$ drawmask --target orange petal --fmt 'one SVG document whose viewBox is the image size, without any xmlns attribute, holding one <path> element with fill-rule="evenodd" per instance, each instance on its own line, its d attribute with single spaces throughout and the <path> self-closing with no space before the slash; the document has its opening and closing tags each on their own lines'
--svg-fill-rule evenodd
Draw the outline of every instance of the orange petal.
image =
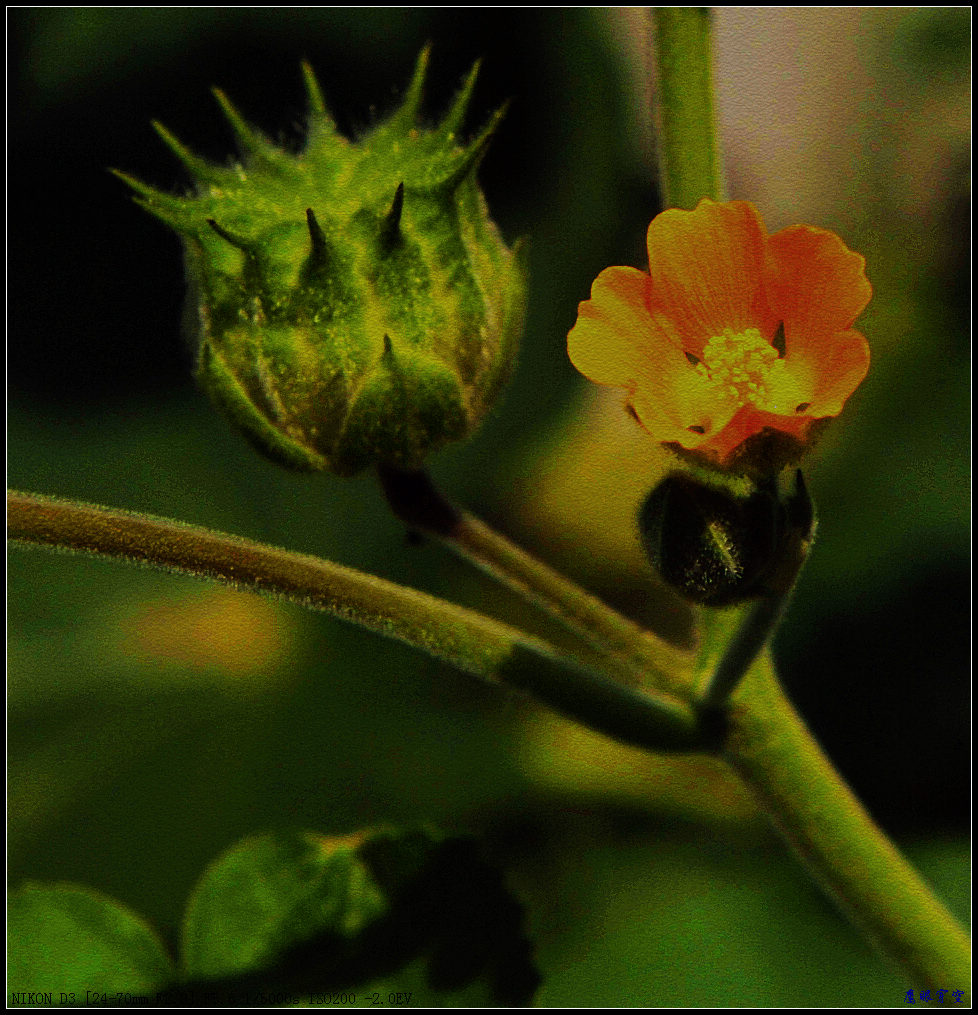
<svg viewBox="0 0 978 1015">
<path fill-rule="evenodd" d="M 723 426 L 731 412 L 723 405 L 717 405 L 719 391 L 695 370 L 683 351 L 674 326 L 660 313 L 650 313 L 647 303 L 651 284 L 649 276 L 632 268 L 612 267 L 602 272 L 592 286 L 591 299 L 579 304 L 578 319 L 568 336 L 568 355 L 576 368 L 594 382 L 627 388 L 629 401 L 643 426 L 659 441 L 673 441 L 684 437 L 699 443 L 705 436 L 688 431 L 689 426 L 701 426 L 708 434 Z"/>
<path fill-rule="evenodd" d="M 805 343 L 817 336 L 848 329 L 866 306 L 873 292 L 865 274 L 865 258 L 850 251 L 838 236 L 828 231 L 807 226 L 793 226 L 773 235 L 768 239 L 767 295 L 770 308 L 777 320 L 784 321 L 789 354 L 801 343 Z"/>
<path fill-rule="evenodd" d="M 759 410 L 749 405 L 741 408 L 722 431 L 701 446 L 701 450 L 715 453 L 721 461 L 725 461 L 737 447 L 750 437 L 761 432 L 766 428 L 777 430 L 803 440 L 813 421 L 810 415 L 781 416 Z"/>
<path fill-rule="evenodd" d="M 693 369 L 683 356 L 683 366 L 678 364 L 658 386 L 650 376 L 640 381 L 628 400 L 644 428 L 657 440 L 663 442 L 676 442 L 686 449 L 695 448 L 708 441 L 725 427 L 735 412 L 735 405 L 723 398 L 717 387 Z"/>
<path fill-rule="evenodd" d="M 657 216 L 650 225 L 647 237 L 653 305 L 671 319 L 679 330 L 685 349 L 699 356 L 708 340 L 729 328 L 736 332 L 768 324 L 763 290 L 766 231 L 757 209 L 748 202 L 717 203 L 704 198 L 694 211 L 670 209 Z"/>
<path fill-rule="evenodd" d="M 575 367 L 585 376 L 598 384 L 632 386 L 643 368 L 642 359 L 648 355 L 655 355 L 658 342 L 669 345 L 668 339 L 657 329 L 653 328 L 648 303 L 650 280 L 645 273 L 626 267 L 613 267 L 603 270 L 593 284 L 590 299 L 579 304 L 577 321 L 568 335 L 568 354 Z"/>
<path fill-rule="evenodd" d="M 810 371 L 814 379 L 812 404 L 805 414 L 817 418 L 838 415 L 849 397 L 864 379 L 869 369 L 870 353 L 868 342 L 862 334 L 853 330 L 845 330 L 813 340 L 794 355 Z"/>
</svg>

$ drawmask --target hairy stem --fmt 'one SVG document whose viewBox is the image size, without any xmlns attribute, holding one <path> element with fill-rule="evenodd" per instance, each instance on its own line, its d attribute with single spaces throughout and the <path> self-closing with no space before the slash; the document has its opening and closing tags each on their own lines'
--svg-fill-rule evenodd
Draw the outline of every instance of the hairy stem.
<svg viewBox="0 0 978 1015">
<path fill-rule="evenodd" d="M 732 698 L 723 753 L 809 871 L 846 914 L 908 977 L 908 985 L 918 990 L 966 989 L 970 983 L 970 944 L 963 930 L 871 818 L 832 766 L 779 687 L 768 656 L 760 656 Z"/>
<path fill-rule="evenodd" d="M 382 467 L 379 474 L 386 495 L 396 515 L 411 526 L 440 538 L 447 546 L 540 607 L 596 649 L 617 662 L 625 672 L 632 670 L 630 678 L 684 700 L 690 699 L 692 656 L 634 623 L 560 573 L 540 561 L 471 514 L 457 509 L 442 495 L 426 472 L 403 472 Z"/>
<path fill-rule="evenodd" d="M 693 209 L 703 196 L 721 200 L 723 187 L 717 137 L 712 64 L 712 28 L 709 7 L 656 7 L 654 11 L 655 88 L 653 97 L 663 199 L 666 207 Z"/>
<path fill-rule="evenodd" d="M 675 701 L 640 693 L 557 654 L 549 645 L 490 618 L 429 595 L 331 562 L 175 521 L 8 490 L 8 537 L 23 543 L 98 554 L 156 566 L 287 599 L 407 643 L 470 674 L 520 690 L 557 711 L 615 739 L 651 749 L 690 749 L 701 741 L 692 712 Z"/>
<path fill-rule="evenodd" d="M 763 595 L 754 600 L 747 608 L 740 624 L 731 638 L 713 674 L 700 702 L 701 707 L 709 709 L 723 707 L 729 696 L 773 636 L 783 616 L 788 600 L 788 595 Z"/>
</svg>

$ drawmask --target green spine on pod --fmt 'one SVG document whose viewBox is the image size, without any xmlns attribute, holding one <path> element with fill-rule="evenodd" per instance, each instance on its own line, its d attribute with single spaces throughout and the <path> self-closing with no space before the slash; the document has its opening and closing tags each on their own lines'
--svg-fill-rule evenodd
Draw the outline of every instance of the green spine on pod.
<svg viewBox="0 0 978 1015">
<path fill-rule="evenodd" d="M 519 242 L 508 249 L 492 222 L 475 173 L 505 110 L 499 110 L 470 144 L 458 137 L 479 69 L 474 65 L 443 122 L 429 130 L 418 120 L 429 50 L 423 50 L 401 106 L 355 144 L 337 132 L 310 66 L 302 65 L 310 109 L 305 150 L 294 155 L 271 143 L 241 117 L 222 91 L 214 92 L 237 138 L 242 163 L 224 167 L 201 160 L 159 123 L 153 127 L 194 177 L 195 193 L 186 197 L 172 196 L 119 172 L 144 208 L 177 231 L 184 242 L 197 344 L 197 376 L 202 386 L 259 449 L 287 467 L 351 475 L 375 463 L 416 470 L 430 451 L 470 434 L 492 406 L 511 370 L 523 324 L 526 295 L 525 247 Z"/>
</svg>

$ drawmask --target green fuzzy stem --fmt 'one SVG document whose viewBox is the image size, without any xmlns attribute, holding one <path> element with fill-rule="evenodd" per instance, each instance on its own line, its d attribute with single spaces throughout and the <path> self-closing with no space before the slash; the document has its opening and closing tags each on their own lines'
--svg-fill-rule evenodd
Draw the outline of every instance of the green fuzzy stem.
<svg viewBox="0 0 978 1015">
<path fill-rule="evenodd" d="M 458 526 L 445 541 L 450 547 L 485 571 L 542 608 L 597 649 L 614 657 L 630 667 L 644 686 L 654 687 L 682 699 L 689 699 L 691 656 L 636 624 L 561 574 L 537 559 L 471 514 L 463 512 Z"/>
<path fill-rule="evenodd" d="M 487 617 L 426 594 L 331 562 L 175 521 L 8 490 L 8 538 L 24 543 L 59 549 L 82 551 L 160 567 L 282 598 L 407 643 L 469 674 L 522 692 L 566 716 L 622 742 L 654 750 L 692 750 L 703 742 L 692 712 L 675 701 L 640 693 L 556 653 L 549 645 Z"/>
<path fill-rule="evenodd" d="M 442 495 L 426 471 L 409 472 L 382 466 L 378 471 L 382 486 L 394 513 L 405 522 L 442 540 L 449 548 L 551 615 L 592 647 L 602 652 L 620 668 L 622 680 L 647 686 L 688 702 L 692 694 L 692 656 L 642 628 L 469 513 L 457 509 Z"/>
<path fill-rule="evenodd" d="M 711 14 L 707 7 L 659 7 L 654 10 L 654 48 L 656 60 L 656 88 L 654 97 L 663 201 L 666 207 L 693 209 L 704 196 L 721 201 L 723 189 L 717 137 L 713 83 Z"/>
<path fill-rule="evenodd" d="M 766 654 L 756 662 L 732 698 L 723 755 L 744 780 L 756 799 L 814 877 L 854 923 L 903 971 L 914 990 L 966 989 L 970 981 L 970 943 L 964 931 L 869 816 L 829 762 L 780 689 Z"/>
</svg>

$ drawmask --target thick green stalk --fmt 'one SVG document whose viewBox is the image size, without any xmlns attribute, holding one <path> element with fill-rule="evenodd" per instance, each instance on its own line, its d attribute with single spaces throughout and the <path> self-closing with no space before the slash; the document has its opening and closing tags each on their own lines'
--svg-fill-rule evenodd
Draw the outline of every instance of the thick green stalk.
<svg viewBox="0 0 978 1015">
<path fill-rule="evenodd" d="M 287 599 L 407 643 L 470 674 L 520 690 L 557 711 L 615 739 L 652 749 L 690 749 L 701 741 L 691 712 L 675 701 L 640 693 L 557 654 L 549 645 L 490 618 L 429 595 L 331 562 L 175 521 L 8 490 L 8 537 L 24 543 L 87 552 L 161 567 Z"/>
<path fill-rule="evenodd" d="M 970 944 L 965 932 L 870 817 L 831 765 L 780 689 L 767 654 L 757 660 L 732 698 L 723 753 L 814 877 L 849 917 L 908 977 L 907 986 L 918 990 L 967 990 L 970 984 Z"/>
<path fill-rule="evenodd" d="M 721 200 L 723 190 L 714 101 L 712 58 L 712 28 L 709 7 L 660 7 L 654 9 L 655 92 L 653 98 L 663 200 L 666 207 L 693 209 L 703 196 Z"/>
</svg>

